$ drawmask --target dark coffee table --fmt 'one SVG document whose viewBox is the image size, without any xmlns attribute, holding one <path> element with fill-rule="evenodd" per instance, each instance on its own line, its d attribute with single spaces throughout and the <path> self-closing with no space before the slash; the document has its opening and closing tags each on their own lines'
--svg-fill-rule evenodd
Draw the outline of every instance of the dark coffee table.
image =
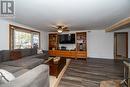
<svg viewBox="0 0 130 87">
<path fill-rule="evenodd" d="M 66 58 L 61 57 L 59 61 L 58 62 L 54 62 L 53 59 L 51 59 L 45 63 L 48 64 L 50 69 L 50 75 L 55 76 L 57 77 L 55 78 L 57 78 L 59 74 L 62 70 L 66 64 Z"/>
</svg>

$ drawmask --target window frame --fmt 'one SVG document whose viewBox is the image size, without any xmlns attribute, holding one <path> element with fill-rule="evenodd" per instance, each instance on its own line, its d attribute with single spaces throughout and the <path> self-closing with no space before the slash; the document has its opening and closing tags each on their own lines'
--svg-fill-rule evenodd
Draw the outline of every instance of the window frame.
<svg viewBox="0 0 130 87">
<path fill-rule="evenodd" d="M 13 38 L 14 34 L 15 27 L 17 29 L 15 30 L 20 30 L 23 31 L 21 30 L 25 31 L 24 30 L 31 33 L 38 33 L 39 35 L 39 49 L 41 46 L 41 41 L 40 32 L 38 31 L 33 30 L 22 27 L 17 26 L 15 25 L 9 24 L 9 49 L 12 50 L 14 49 L 14 36 Z"/>
</svg>

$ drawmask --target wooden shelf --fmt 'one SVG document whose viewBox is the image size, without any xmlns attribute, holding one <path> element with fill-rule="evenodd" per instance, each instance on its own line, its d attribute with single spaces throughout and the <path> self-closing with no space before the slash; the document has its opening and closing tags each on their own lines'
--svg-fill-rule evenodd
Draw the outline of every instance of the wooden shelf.
<svg viewBox="0 0 130 87">
<path fill-rule="evenodd" d="M 49 34 L 49 50 L 53 50 L 51 49 L 57 50 L 59 45 L 58 42 L 58 34 L 56 33 L 52 33 L 54 34 Z"/>
<path fill-rule="evenodd" d="M 86 32 L 77 32 L 76 35 L 76 47 L 77 51 L 87 51 L 87 44 L 86 37 L 87 39 L 86 35 Z"/>
</svg>

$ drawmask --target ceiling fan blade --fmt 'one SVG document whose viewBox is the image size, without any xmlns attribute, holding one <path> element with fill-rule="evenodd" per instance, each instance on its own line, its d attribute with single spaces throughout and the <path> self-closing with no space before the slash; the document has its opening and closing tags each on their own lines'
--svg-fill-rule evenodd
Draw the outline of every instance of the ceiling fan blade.
<svg viewBox="0 0 130 87">
<path fill-rule="evenodd" d="M 68 27 L 64 27 L 66 28 L 63 28 L 63 30 L 69 30 Z"/>
<path fill-rule="evenodd" d="M 51 27 L 57 29 L 57 26 L 54 25 L 50 25 Z"/>
<path fill-rule="evenodd" d="M 66 31 L 66 32 L 71 30 L 66 29 L 68 30 L 64 30 L 62 31 Z"/>
<path fill-rule="evenodd" d="M 68 29 L 68 27 L 66 26 L 64 26 L 63 29 Z"/>
</svg>

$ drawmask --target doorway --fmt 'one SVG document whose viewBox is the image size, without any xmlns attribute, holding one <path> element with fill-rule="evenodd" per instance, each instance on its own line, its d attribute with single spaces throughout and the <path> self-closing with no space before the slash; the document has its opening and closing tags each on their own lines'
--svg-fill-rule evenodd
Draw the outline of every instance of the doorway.
<svg viewBox="0 0 130 87">
<path fill-rule="evenodd" d="M 121 59 L 128 58 L 128 32 L 117 32 L 115 33 L 114 34 L 114 58 L 117 59 Z"/>
</svg>

